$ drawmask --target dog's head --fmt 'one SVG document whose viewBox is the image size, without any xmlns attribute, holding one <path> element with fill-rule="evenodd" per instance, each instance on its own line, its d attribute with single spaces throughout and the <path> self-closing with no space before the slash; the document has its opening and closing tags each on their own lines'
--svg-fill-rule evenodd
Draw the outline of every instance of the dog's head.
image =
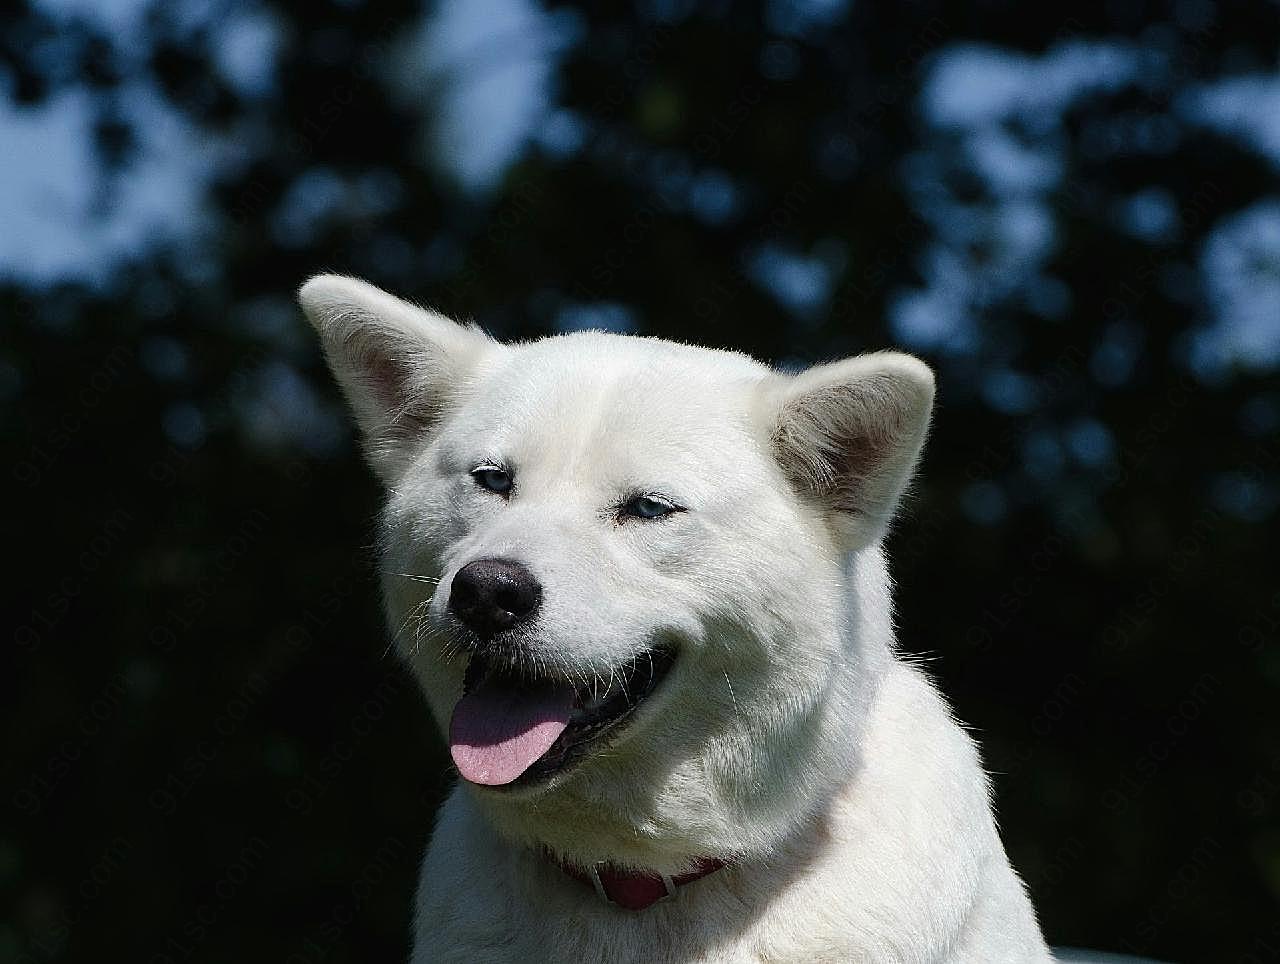
<svg viewBox="0 0 1280 964">
<path fill-rule="evenodd" d="M 299 295 L 362 431 L 368 461 L 389 491 L 383 519 L 383 574 L 389 621 L 478 804 L 505 833 L 548 846 L 582 863 L 606 858 L 668 870 L 697 855 L 745 853 L 791 828 L 855 761 L 859 723 L 890 645 L 888 599 L 878 546 L 924 442 L 933 393 L 932 375 L 919 360 L 875 353 L 784 376 L 740 354 L 591 331 L 509 346 L 352 279 L 324 276 L 308 281 Z"/>
</svg>

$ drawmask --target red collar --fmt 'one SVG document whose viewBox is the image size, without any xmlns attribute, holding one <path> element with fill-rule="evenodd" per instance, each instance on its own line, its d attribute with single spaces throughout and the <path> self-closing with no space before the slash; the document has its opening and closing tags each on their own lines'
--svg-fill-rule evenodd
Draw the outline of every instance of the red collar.
<svg viewBox="0 0 1280 964">
<path fill-rule="evenodd" d="M 695 870 L 673 877 L 646 871 L 627 871 L 614 868 L 605 863 L 599 863 L 586 870 L 551 857 L 552 861 L 567 875 L 585 884 L 591 885 L 602 900 L 628 910 L 639 911 L 674 895 L 677 888 L 706 876 L 726 866 L 723 861 L 712 858 L 699 859 Z"/>
</svg>

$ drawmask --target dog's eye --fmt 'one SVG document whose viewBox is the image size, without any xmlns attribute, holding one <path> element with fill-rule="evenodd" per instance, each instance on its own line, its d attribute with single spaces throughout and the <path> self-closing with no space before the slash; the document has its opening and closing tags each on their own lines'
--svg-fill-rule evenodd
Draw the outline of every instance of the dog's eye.
<svg viewBox="0 0 1280 964">
<path fill-rule="evenodd" d="M 477 467 L 471 471 L 471 475 L 478 485 L 488 490 L 504 496 L 509 495 L 513 482 L 511 474 L 506 470 L 496 466 L 486 464 Z"/>
<path fill-rule="evenodd" d="M 644 519 L 655 519 L 677 512 L 684 511 L 683 508 L 662 497 L 654 495 L 640 495 L 632 498 L 621 506 L 620 515 L 625 516 L 632 516 Z"/>
</svg>

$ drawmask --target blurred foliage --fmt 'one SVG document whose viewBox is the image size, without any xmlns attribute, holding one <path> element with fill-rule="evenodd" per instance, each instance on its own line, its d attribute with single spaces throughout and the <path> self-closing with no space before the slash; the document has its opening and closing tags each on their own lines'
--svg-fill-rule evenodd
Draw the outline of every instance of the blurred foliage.
<svg viewBox="0 0 1280 964">
<path fill-rule="evenodd" d="M 1275 523 L 1280 344 L 1280 92 L 1275 5 L 1257 3 L 907 4 L 834 3 L 444 4 L 437 13 L 403 2 L 48 3 L 21 4 L 0 26 L 0 125 L 11 188 L 0 191 L 0 395 L 10 543 L 3 692 L 7 818 L 0 834 L 0 956 L 7 960 L 384 960 L 404 957 L 415 865 L 450 774 L 421 699 L 387 650 L 374 587 L 373 524 L 378 498 L 290 292 L 316 270 L 351 272 L 513 339 L 594 325 L 739 348 L 786 366 L 901 343 L 938 367 L 941 405 L 919 485 L 892 542 L 903 648 L 923 658 L 983 744 L 1007 844 L 1053 942 L 1124 949 L 1181 961 L 1280 960 L 1280 660 Z"/>
</svg>

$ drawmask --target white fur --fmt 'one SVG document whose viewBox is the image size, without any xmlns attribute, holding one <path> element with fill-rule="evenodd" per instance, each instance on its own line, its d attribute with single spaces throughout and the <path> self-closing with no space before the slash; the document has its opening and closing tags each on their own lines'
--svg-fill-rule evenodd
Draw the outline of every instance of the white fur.
<svg viewBox="0 0 1280 964">
<path fill-rule="evenodd" d="M 423 867 L 417 902 L 414 961 L 712 961 L 1027 962 L 1050 960 L 1031 907 L 999 841 L 977 752 L 923 673 L 895 655 L 889 579 L 879 544 L 924 443 L 933 396 L 932 375 L 920 361 L 895 353 L 861 356 L 788 377 L 740 354 L 592 331 L 506 346 L 351 279 L 327 276 L 308 281 L 299 295 L 365 433 L 370 461 L 389 487 L 383 522 L 384 587 L 389 621 L 443 731 L 460 693 L 464 667 L 445 611 L 451 577 L 470 560 L 497 556 L 520 559 L 543 583 L 544 601 L 526 659 L 579 678 L 605 675 L 659 639 L 676 643 L 675 667 L 617 739 L 579 765 L 532 789 L 496 790 L 460 783 L 442 809 Z M 583 867 L 598 861 L 676 874 L 704 856 L 726 859 L 729 867 L 681 888 L 673 899 L 636 913 L 613 908 L 544 858 L 544 847 Z M 661 520 L 617 520 L 612 505 L 649 490 L 677 499 L 690 510 Z M 477 486 L 468 472 L 494 458 L 513 468 L 516 489 L 508 502 Z"/>
</svg>

